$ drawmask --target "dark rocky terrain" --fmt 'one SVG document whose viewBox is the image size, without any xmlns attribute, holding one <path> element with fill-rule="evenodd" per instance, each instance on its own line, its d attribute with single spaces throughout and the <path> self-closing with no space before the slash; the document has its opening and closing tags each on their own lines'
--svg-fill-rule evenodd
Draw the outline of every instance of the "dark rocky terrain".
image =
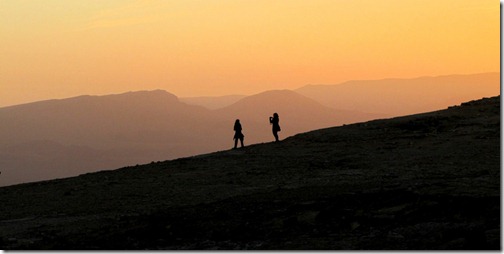
<svg viewBox="0 0 504 254">
<path fill-rule="evenodd" d="M 0 247 L 5 250 L 78 249 L 191 249 L 348 250 L 497 250 L 501 248 L 500 209 L 500 96 L 466 103 L 440 111 L 385 120 L 379 120 L 319 130 L 296 135 L 277 143 L 267 143 L 192 157 L 87 174 L 76 177 L 0 188 Z"/>
</svg>

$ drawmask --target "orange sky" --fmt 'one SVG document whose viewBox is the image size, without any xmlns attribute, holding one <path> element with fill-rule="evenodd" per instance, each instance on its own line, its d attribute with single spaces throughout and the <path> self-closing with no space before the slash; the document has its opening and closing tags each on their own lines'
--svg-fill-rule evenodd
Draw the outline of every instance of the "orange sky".
<svg viewBox="0 0 504 254">
<path fill-rule="evenodd" d="M 500 71 L 500 24 L 499 1 L 493 0 L 241 0 L 92 0 L 78 1 L 56 0 L 0 0 L 0 107 L 44 99 L 69 97 L 84 94 L 107 94 L 138 90 L 164 89 L 181 97 L 190 96 L 240 94 L 251 94 L 271 89 L 294 89 L 307 84 L 335 84 L 347 80 L 415 77 Z"/>
</svg>

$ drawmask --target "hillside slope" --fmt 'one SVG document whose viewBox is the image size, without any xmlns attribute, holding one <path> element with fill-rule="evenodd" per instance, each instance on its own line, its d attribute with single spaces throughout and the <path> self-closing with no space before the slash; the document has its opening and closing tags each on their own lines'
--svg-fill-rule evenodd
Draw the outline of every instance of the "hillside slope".
<svg viewBox="0 0 504 254">
<path fill-rule="evenodd" d="M 7 250 L 20 249 L 276 249 L 370 249 L 374 250 L 473 249 L 500 249 L 500 97 L 470 102 L 444 110 L 430 113 L 324 129 L 297 135 L 278 143 L 268 143 L 181 159 L 88 174 L 72 178 L 12 186 L 0 188 L 0 247 Z"/>
</svg>

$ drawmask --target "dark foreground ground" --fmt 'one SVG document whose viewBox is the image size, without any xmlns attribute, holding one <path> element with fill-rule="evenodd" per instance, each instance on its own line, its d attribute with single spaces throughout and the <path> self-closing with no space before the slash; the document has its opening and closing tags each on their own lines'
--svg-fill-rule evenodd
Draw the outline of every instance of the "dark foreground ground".
<svg viewBox="0 0 504 254">
<path fill-rule="evenodd" d="M 325 129 L 298 135 L 277 143 L 255 145 L 240 149 L 83 175 L 78 177 L 0 188 L 0 248 L 5 250 L 74 249 L 223 249 L 316 250 L 320 249 L 409 250 L 441 250 L 460 249 L 477 250 L 500 250 L 500 97 L 470 102 L 444 111 Z"/>
</svg>

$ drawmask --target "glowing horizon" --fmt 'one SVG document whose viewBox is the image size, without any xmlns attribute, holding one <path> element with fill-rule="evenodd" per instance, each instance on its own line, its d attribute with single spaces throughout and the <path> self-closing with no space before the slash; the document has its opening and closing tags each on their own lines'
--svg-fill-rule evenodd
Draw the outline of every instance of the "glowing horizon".
<svg viewBox="0 0 504 254">
<path fill-rule="evenodd" d="M 128 1 L 112 0 L 65 1 L 57 0 L 35 1 L 23 0 L 2 0 L 0 4 L 0 32 L 2 39 L 0 50 L 0 107 L 45 99 L 70 97 L 85 94 L 111 94 L 129 91 L 162 89 L 181 97 L 212 96 L 235 94 L 247 95 L 273 89 L 295 89 L 308 84 L 335 84 L 350 80 L 360 80 L 500 72 L 500 2 L 475 0 L 414 0 L 410 1 L 390 0 L 373 1 L 337 0 L 293 0 L 285 1 L 209 0 L 205 1 L 133 0 Z"/>
</svg>

